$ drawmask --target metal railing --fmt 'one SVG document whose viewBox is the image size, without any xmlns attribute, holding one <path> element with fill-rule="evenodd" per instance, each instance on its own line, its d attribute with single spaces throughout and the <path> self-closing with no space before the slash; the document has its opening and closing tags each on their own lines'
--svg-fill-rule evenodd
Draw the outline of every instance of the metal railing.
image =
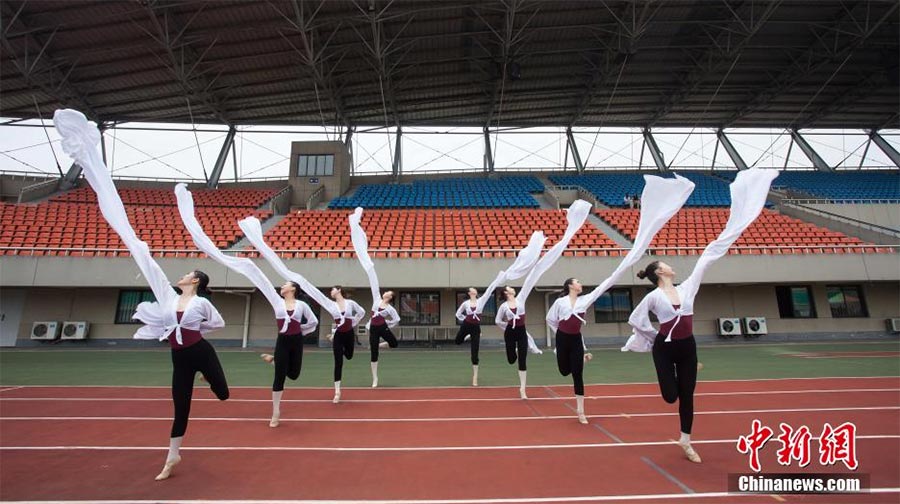
<svg viewBox="0 0 900 504">
<path fill-rule="evenodd" d="M 804 205 L 813 204 L 900 204 L 900 199 L 831 199 L 819 198 L 815 199 L 807 198 L 785 198 L 784 202 Z"/>
<path fill-rule="evenodd" d="M 38 192 L 43 190 L 48 192 L 42 195 L 48 195 L 55 191 L 59 184 L 61 179 L 56 178 L 52 179 L 46 180 L 23 187 L 19 193 L 17 203 L 20 204 L 26 199 L 26 195 L 30 193 Z"/>
<path fill-rule="evenodd" d="M 772 245 L 734 246 L 729 249 L 728 255 L 779 255 L 823 253 L 827 254 L 842 253 L 898 253 L 900 245 L 855 244 L 851 245 L 823 244 L 819 245 Z M 514 257 L 519 249 L 500 248 L 458 249 L 391 248 L 387 249 L 369 249 L 370 254 L 375 259 L 420 258 L 435 258 L 454 259 Z M 24 247 L 0 246 L 0 255 L 37 256 L 94 257 L 130 257 L 129 251 L 124 248 L 68 247 L 46 247 L 40 246 Z M 356 257 L 352 249 L 280 249 L 274 251 L 283 258 L 349 259 Z M 630 252 L 630 248 L 607 247 L 603 248 L 571 248 L 563 254 L 568 257 L 621 257 Z M 705 248 L 700 246 L 668 247 L 654 246 L 644 254 L 648 256 L 669 255 L 700 255 Z M 196 249 L 149 249 L 153 256 L 171 258 L 204 258 L 205 254 Z M 222 250 L 224 254 L 248 257 L 258 257 L 256 250 Z"/>
<path fill-rule="evenodd" d="M 321 196 L 325 191 L 325 185 L 319 187 L 307 198 L 306 205 L 306 210 L 311 210 L 315 208 L 321 200 Z"/>
<path fill-rule="evenodd" d="M 275 214 L 279 214 L 279 208 L 285 209 L 285 208 L 289 209 L 290 204 L 284 205 L 284 199 L 289 197 L 292 190 L 292 186 L 287 185 L 270 198 L 267 205 L 269 210 Z"/>
</svg>

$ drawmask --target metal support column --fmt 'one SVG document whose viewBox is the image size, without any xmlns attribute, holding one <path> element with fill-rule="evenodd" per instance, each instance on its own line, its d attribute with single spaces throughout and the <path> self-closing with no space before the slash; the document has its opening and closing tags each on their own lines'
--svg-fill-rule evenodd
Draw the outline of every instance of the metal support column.
<svg viewBox="0 0 900 504">
<path fill-rule="evenodd" d="M 232 146 L 236 133 L 236 129 L 234 126 L 230 126 L 224 142 L 218 156 L 212 172 L 207 183 L 207 187 L 214 190 L 217 186 L 223 170 L 228 153 Z"/>
<path fill-rule="evenodd" d="M 659 171 L 664 172 L 668 171 L 668 167 L 665 162 L 663 155 L 655 141 L 649 129 L 645 128 L 642 132 L 645 140 L 645 144 L 649 151 Z"/>
<path fill-rule="evenodd" d="M 486 173 L 492 174 L 494 171 L 494 162 L 489 130 L 486 125 L 483 130 L 484 136 L 484 169 Z"/>
<path fill-rule="evenodd" d="M 869 134 L 870 139 L 885 153 L 898 168 L 900 168 L 900 153 L 889 143 L 875 130 L 871 130 Z"/>
<path fill-rule="evenodd" d="M 567 148 L 571 151 L 573 160 L 578 174 L 582 174 L 584 171 L 584 166 L 575 142 L 574 136 L 572 132 L 571 127 L 566 128 L 567 144 Z"/>
<path fill-rule="evenodd" d="M 818 154 L 799 133 L 794 127 L 790 131 L 791 136 L 794 141 L 812 163 L 815 168 L 820 171 L 832 171 L 832 169 Z"/>
<path fill-rule="evenodd" d="M 746 163 L 730 141 L 722 129 L 721 128 L 716 131 L 717 138 L 731 159 L 738 170 L 744 170 L 748 168 Z"/>
</svg>

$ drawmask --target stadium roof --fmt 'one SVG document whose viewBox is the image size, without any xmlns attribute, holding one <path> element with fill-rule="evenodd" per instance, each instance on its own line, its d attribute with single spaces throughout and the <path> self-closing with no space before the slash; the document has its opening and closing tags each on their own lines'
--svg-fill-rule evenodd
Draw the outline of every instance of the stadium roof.
<svg viewBox="0 0 900 504">
<path fill-rule="evenodd" d="M 195 123 L 382 126 L 388 125 L 523 126 L 641 126 L 880 128 L 898 125 L 900 20 L 899 1 L 713 1 L 523 0 L 195 1 L 2 0 L 0 16 L 0 117 L 47 118 L 61 105 L 80 109 L 96 120 Z"/>
</svg>

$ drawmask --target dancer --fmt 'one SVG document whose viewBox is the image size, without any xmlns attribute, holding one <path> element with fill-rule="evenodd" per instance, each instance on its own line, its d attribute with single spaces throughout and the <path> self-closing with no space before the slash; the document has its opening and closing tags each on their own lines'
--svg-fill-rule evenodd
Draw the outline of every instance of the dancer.
<svg viewBox="0 0 900 504">
<path fill-rule="evenodd" d="M 338 285 L 331 288 L 330 295 L 337 306 L 340 313 L 340 320 L 336 322 L 331 338 L 334 361 L 334 392 L 333 404 L 339 404 L 341 396 L 341 387 L 343 363 L 343 359 L 352 360 L 355 346 L 355 329 L 367 312 L 356 302 L 344 296 L 343 288 Z"/>
<path fill-rule="evenodd" d="M 478 386 L 478 373 L 480 338 L 481 334 L 480 319 L 480 315 L 477 311 L 478 291 L 473 286 L 467 289 L 468 299 L 464 301 L 459 307 L 455 315 L 460 324 L 460 326 L 455 338 L 455 344 L 460 345 L 465 341 L 470 341 L 471 362 L 473 369 L 472 386 Z"/>
<path fill-rule="evenodd" d="M 381 294 L 377 274 L 374 268 L 374 264 L 368 253 L 368 242 L 366 234 L 361 225 L 363 209 L 358 207 L 348 218 L 351 231 L 351 240 L 358 259 L 368 277 L 372 296 L 372 313 L 371 318 L 366 327 L 369 333 L 371 360 L 372 388 L 376 388 L 378 384 L 378 367 L 379 349 L 389 347 L 395 349 L 398 345 L 398 341 L 390 330 L 399 324 L 400 318 L 397 312 L 390 303 L 394 295 L 391 290 Z M 386 341 L 379 343 L 381 339 Z"/>
<path fill-rule="evenodd" d="M 694 300 L 706 269 L 716 260 L 725 255 L 730 247 L 757 217 L 764 206 L 771 183 L 778 174 L 778 170 L 749 169 L 741 171 L 730 185 L 731 207 L 729 218 L 724 229 L 716 239 L 706 247 L 690 276 L 678 286 L 674 286 L 675 272 L 666 262 L 654 261 L 637 274 L 640 279 L 646 278 L 657 288 L 646 295 L 630 316 L 629 323 L 635 331 L 621 350 L 626 351 L 652 352 L 662 397 L 669 403 L 679 402 L 680 435 L 679 444 L 691 462 L 700 463 L 701 459 L 690 443 L 693 418 L 693 397 L 697 379 L 698 363 L 696 345 L 692 330 L 692 318 L 694 311 Z M 655 330 L 648 316 L 652 311 L 660 322 L 660 330 Z"/>
<path fill-rule="evenodd" d="M 279 292 L 284 300 L 286 310 L 289 317 L 289 325 L 286 331 L 277 335 L 274 354 L 261 354 L 261 358 L 267 363 L 274 364 L 274 378 L 272 390 L 273 411 L 269 426 L 276 427 L 280 424 L 280 404 L 284 388 L 285 379 L 298 380 L 302 368 L 303 348 L 303 337 L 314 332 L 318 324 L 318 320 L 307 303 L 296 298 L 301 294 L 301 287 L 295 282 L 289 281 L 280 287 Z M 296 320 L 298 312 L 300 320 Z"/>
<path fill-rule="evenodd" d="M 575 234 L 581 227 L 589 214 L 591 206 L 587 201 L 577 200 L 567 209 L 567 218 L 568 224 L 564 234 L 556 244 L 539 260 L 528 274 L 518 295 L 513 287 L 505 286 L 504 293 L 507 300 L 498 308 L 494 323 L 504 330 L 504 341 L 509 365 L 518 362 L 520 385 L 520 399 L 527 399 L 526 389 L 527 377 L 527 352 L 541 353 L 530 334 L 527 333 L 525 326 L 525 310 L 527 298 L 541 275 L 551 267 L 562 254 Z"/>
<path fill-rule="evenodd" d="M 209 300 L 199 295 L 208 295 L 209 277 L 201 271 L 195 270 L 183 276 L 175 285 L 182 291 L 178 295 L 168 281 L 162 269 L 152 257 L 147 244 L 138 238 L 128 220 L 127 214 L 108 171 L 97 149 L 100 138 L 96 125 L 78 111 L 58 109 L 54 115 L 54 123 L 61 137 L 64 151 L 81 166 L 86 179 L 95 191 L 102 215 L 121 238 L 153 292 L 157 301 L 140 303 L 133 318 L 145 323 L 134 335 L 135 339 L 169 340 L 173 365 L 172 382 L 172 394 L 174 414 L 167 457 L 162 470 L 154 479 L 161 480 L 169 478 L 177 464 L 181 462 L 180 450 L 187 427 L 195 374 L 200 372 L 217 398 L 224 401 L 230 396 L 227 381 L 214 349 L 202 336 L 225 326 L 224 320 Z"/>
<path fill-rule="evenodd" d="M 371 360 L 372 388 L 376 388 L 378 384 L 378 369 L 379 349 L 388 348 L 396 348 L 399 344 L 391 329 L 399 324 L 400 318 L 395 308 L 390 304 L 394 296 L 394 292 L 389 290 L 373 303 L 372 314 L 370 320 L 366 326 L 369 333 L 369 337 Z M 386 341 L 380 342 L 381 338 Z"/>
<path fill-rule="evenodd" d="M 176 185 L 175 191 L 178 208 L 181 218 L 195 245 L 211 259 L 244 276 L 263 294 L 272 307 L 280 327 L 278 339 L 284 340 L 293 322 L 295 327 L 304 325 L 307 333 L 315 330 L 318 320 L 306 304 L 295 306 L 288 312 L 285 300 L 279 296 L 263 272 L 249 258 L 227 256 L 220 251 L 202 228 L 195 215 L 193 196 L 184 183 Z M 269 426 L 276 427 L 280 424 L 280 403 L 283 392 L 283 378 L 278 384 L 278 373 L 279 363 L 276 362 L 276 376 L 272 395 L 273 411 Z M 281 352 L 284 358 L 280 366 L 289 367 L 290 352 Z M 298 340 L 302 350 L 302 337 L 296 336 L 294 340 Z M 299 362 L 297 362 L 297 376 L 299 377 Z M 282 346 L 287 344 L 283 340 Z"/>
<path fill-rule="evenodd" d="M 633 247 L 611 275 L 589 294 L 581 295 L 583 288 L 577 278 L 570 278 L 565 281 L 558 298 L 548 311 L 546 319 L 548 325 L 556 334 L 556 352 L 558 368 L 563 377 L 572 374 L 578 419 L 583 425 L 588 423 L 584 408 L 584 389 L 583 374 L 584 362 L 591 359 L 591 354 L 586 353 L 586 346 L 581 331 L 585 315 L 596 300 L 615 284 L 625 271 L 638 262 L 649 246 L 654 236 L 684 204 L 694 188 L 694 183 L 677 175 L 672 179 L 646 175 L 642 198 L 649 202 L 641 212 L 639 224 Z"/>
</svg>

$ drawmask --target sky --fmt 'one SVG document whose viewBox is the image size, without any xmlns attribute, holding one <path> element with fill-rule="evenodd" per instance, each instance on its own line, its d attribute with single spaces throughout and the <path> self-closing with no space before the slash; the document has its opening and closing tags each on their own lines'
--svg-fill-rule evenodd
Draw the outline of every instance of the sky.
<svg viewBox="0 0 900 504">
<path fill-rule="evenodd" d="M 211 172 L 226 134 L 225 127 L 212 126 L 170 125 L 127 123 L 106 131 L 107 163 L 116 178 L 204 179 L 204 171 Z M 221 181 L 234 180 L 236 170 L 239 180 L 288 177 L 290 144 L 294 141 L 336 139 L 336 132 L 319 127 L 285 127 L 252 126 L 238 128 L 233 154 L 229 153 Z M 404 127 L 402 138 L 402 168 L 404 173 L 426 173 L 440 171 L 479 171 L 483 169 L 484 139 L 480 128 L 428 128 Z M 563 128 L 531 128 L 490 134 L 496 170 L 560 169 L 566 161 L 566 136 Z M 53 127 L 3 126 L 0 130 L 0 171 L 58 174 L 57 165 L 65 172 L 72 163 L 60 149 L 58 134 Z M 648 152 L 641 156 L 643 140 L 640 130 L 623 128 L 573 128 L 576 144 L 587 169 L 656 168 Z M 715 131 L 711 129 L 654 129 L 654 138 L 673 169 L 734 169 L 734 164 L 721 147 L 717 149 Z M 873 143 L 866 149 L 869 137 L 863 130 L 802 130 L 801 134 L 830 166 L 847 169 L 893 167 L 887 156 Z M 733 129 L 724 131 L 749 166 L 810 169 L 811 164 L 784 129 Z M 390 174 L 395 140 L 394 131 L 381 130 L 353 135 L 354 167 L 357 174 Z M 900 130 L 882 130 L 881 135 L 900 151 Z M 569 155 L 566 165 L 571 168 L 575 165 Z M 175 128 L 180 131 L 162 131 L 158 128 Z M 24 124 L 39 125 L 40 121 L 28 121 Z"/>
</svg>

